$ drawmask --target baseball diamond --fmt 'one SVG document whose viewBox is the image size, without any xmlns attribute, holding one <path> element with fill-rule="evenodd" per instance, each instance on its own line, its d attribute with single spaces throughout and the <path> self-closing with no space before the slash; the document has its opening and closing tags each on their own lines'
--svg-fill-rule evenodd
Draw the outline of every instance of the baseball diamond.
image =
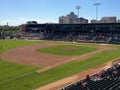
<svg viewBox="0 0 120 90">
<path fill-rule="evenodd" d="M 0 55 L 1 61 L 0 59 L 1 67 L 2 69 L 0 77 L 1 75 L 0 81 L 1 79 L 0 86 L 2 90 L 6 89 L 9 87 L 11 89 L 20 89 L 25 90 L 34 89 L 32 88 L 39 90 L 48 90 L 46 89 L 54 90 L 58 89 L 75 81 L 86 76 L 88 74 L 92 74 L 97 72 L 103 69 L 107 68 L 111 65 L 111 61 L 117 58 L 119 58 L 119 49 L 120 49 L 119 45 L 108 44 L 104 44 L 84 43 L 79 43 L 50 41 L 36 41 L 12 40 L 1 40 L 0 42 L 3 46 L 1 52 L 2 54 Z M 53 50 L 53 46 L 55 51 L 60 52 L 61 49 L 64 52 L 74 52 L 77 50 L 85 50 L 85 53 L 81 52 L 78 54 L 71 56 L 71 54 L 66 55 L 60 54 L 51 53 L 50 50 Z M 39 53 L 40 48 L 41 49 L 45 50 L 45 52 L 41 51 Z M 21 85 L 16 85 L 19 83 Z M 9 68 L 5 68 L 9 66 Z M 23 83 L 20 82 L 23 81 Z M 7 44 L 10 43 L 12 44 Z"/>
</svg>

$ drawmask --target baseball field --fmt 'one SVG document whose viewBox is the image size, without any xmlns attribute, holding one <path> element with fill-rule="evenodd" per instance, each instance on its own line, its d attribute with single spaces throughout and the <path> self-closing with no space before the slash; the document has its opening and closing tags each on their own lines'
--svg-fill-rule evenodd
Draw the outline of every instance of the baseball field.
<svg viewBox="0 0 120 90">
<path fill-rule="evenodd" d="M 62 80 L 68 77 L 76 75 L 92 68 L 96 67 L 96 66 L 100 68 L 99 66 L 109 62 L 115 59 L 120 57 L 120 46 L 118 45 L 106 44 L 102 44 L 82 43 L 77 43 L 63 42 L 43 41 L 33 41 L 13 40 L 0 40 L 0 90 L 35 90 L 33 89 L 42 90 L 46 90 L 41 88 L 51 84 L 52 83 L 56 82 L 56 83 L 60 80 Z M 88 72 L 88 74 L 93 71 L 89 71 L 86 73 L 84 73 L 84 77 Z M 50 90 L 50 88 L 51 87 L 46 87 L 49 88 Z M 68 82 L 69 83 L 67 80 L 66 83 Z M 78 78 L 79 80 L 79 75 Z"/>
</svg>

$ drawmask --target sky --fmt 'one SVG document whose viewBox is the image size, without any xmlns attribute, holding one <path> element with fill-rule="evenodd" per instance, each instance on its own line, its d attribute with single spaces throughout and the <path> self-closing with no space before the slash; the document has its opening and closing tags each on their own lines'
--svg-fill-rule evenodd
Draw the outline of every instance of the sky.
<svg viewBox="0 0 120 90">
<path fill-rule="evenodd" d="M 81 8 L 79 12 L 79 16 L 82 17 L 86 18 L 90 20 L 92 19 L 96 19 L 96 7 L 92 4 L 96 3 L 100 3 L 102 4 L 98 6 L 98 19 L 101 19 L 101 17 L 108 16 L 116 16 L 118 20 L 119 18 L 120 20 L 120 10 L 119 12 L 120 6 L 120 0 L 1 0 L 0 3 L 0 25 L 6 25 L 7 23 L 8 22 L 10 26 L 15 26 L 23 24 L 27 22 L 28 21 L 37 21 L 39 23 L 50 23 L 50 22 L 54 23 L 58 23 L 59 21 L 58 17 L 59 18 L 61 16 L 65 16 L 71 12 L 74 12 L 76 15 L 78 11 L 77 12 L 76 6 L 81 6 Z"/>
</svg>

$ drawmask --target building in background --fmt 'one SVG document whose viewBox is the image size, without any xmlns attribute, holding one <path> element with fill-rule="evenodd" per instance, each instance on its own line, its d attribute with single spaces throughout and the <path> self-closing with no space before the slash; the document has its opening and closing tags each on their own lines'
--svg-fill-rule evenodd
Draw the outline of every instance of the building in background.
<svg viewBox="0 0 120 90">
<path fill-rule="evenodd" d="M 105 16 L 107 17 L 103 17 L 99 20 L 98 21 L 93 19 L 93 20 L 90 21 L 90 23 L 114 23 L 118 22 L 120 20 L 117 21 L 117 17 L 115 16 Z"/>
<path fill-rule="evenodd" d="M 65 24 L 69 23 L 69 21 L 67 17 L 63 16 L 62 16 L 60 17 L 59 18 L 59 23 L 61 24 Z"/>
<path fill-rule="evenodd" d="M 84 17 L 79 17 L 81 18 L 78 18 L 76 23 L 81 24 L 88 23 L 88 19 L 82 18 Z"/>
<path fill-rule="evenodd" d="M 98 21 L 94 19 L 93 19 L 89 22 L 92 23 L 98 23 L 100 21 Z"/>
<path fill-rule="evenodd" d="M 120 23 L 120 19 L 118 19 L 117 22 Z"/>
<path fill-rule="evenodd" d="M 101 23 L 116 23 L 117 21 L 117 17 L 113 16 L 109 17 L 102 17 L 100 21 L 98 22 Z"/>
<path fill-rule="evenodd" d="M 98 21 L 93 19 L 93 20 L 90 21 L 90 23 L 98 23 Z"/>
<path fill-rule="evenodd" d="M 78 18 L 77 15 L 74 14 L 74 12 L 72 12 L 66 16 L 63 16 L 59 17 L 59 24 L 77 24 L 84 23 L 88 23 L 88 20 L 84 18 Z"/>
<path fill-rule="evenodd" d="M 72 12 L 66 16 L 63 16 L 59 17 L 59 23 L 62 24 L 72 24 L 76 22 L 77 20 L 77 15 L 74 14 L 74 12 Z"/>
</svg>

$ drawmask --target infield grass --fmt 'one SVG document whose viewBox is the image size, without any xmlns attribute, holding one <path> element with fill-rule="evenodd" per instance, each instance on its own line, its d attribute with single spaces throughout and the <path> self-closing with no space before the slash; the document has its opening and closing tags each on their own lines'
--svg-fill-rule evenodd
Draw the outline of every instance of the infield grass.
<svg viewBox="0 0 120 90">
<path fill-rule="evenodd" d="M 53 54 L 59 55 L 70 56 L 74 56 L 81 55 L 92 52 L 98 49 L 94 47 L 83 46 L 79 45 L 73 45 L 75 46 L 71 45 L 60 45 L 56 46 L 53 47 L 52 45 L 52 47 L 42 48 L 41 48 L 37 50 L 39 52 Z"/>
<path fill-rule="evenodd" d="M 35 72 L 38 68 L 36 67 L 32 67 L 21 65 L 16 64 L 8 62 L 1 60 L 0 61 L 0 69 L 1 67 L 0 74 L 0 90 L 31 90 L 36 88 L 50 83 L 64 78 L 78 73 L 80 72 L 88 69 L 99 65 L 107 62 L 116 58 L 120 57 L 120 46 L 111 46 L 118 48 L 115 50 L 108 50 L 101 52 L 95 54 L 95 55 L 88 59 L 81 61 L 73 61 L 66 64 L 65 64 L 58 66 L 57 67 L 47 71 L 40 73 Z M 90 45 L 92 45 L 91 43 Z M 12 45 L 11 46 L 12 48 Z"/>
</svg>

